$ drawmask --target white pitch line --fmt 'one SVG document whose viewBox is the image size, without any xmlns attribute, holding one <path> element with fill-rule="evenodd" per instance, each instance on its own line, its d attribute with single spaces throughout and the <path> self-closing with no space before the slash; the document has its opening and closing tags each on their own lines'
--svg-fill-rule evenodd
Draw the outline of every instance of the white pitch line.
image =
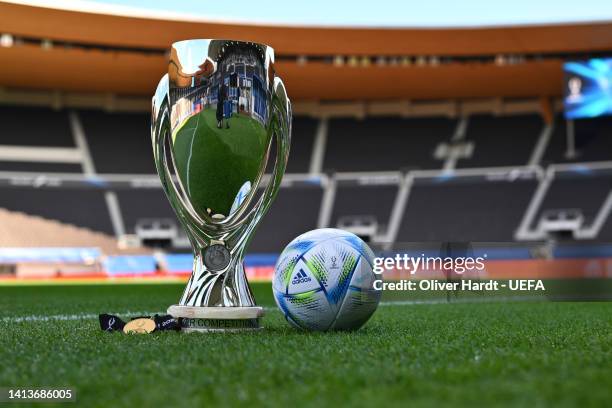
<svg viewBox="0 0 612 408">
<path fill-rule="evenodd" d="M 434 299 L 412 300 L 399 301 L 381 302 L 378 306 L 385 307 L 413 305 L 449 304 L 458 303 L 466 304 L 473 303 L 507 302 L 512 301 L 526 301 L 545 300 L 545 298 L 536 296 L 518 296 L 516 297 L 483 297 L 463 298 L 455 299 L 450 302 L 444 299 Z M 48 321 L 71 321 L 80 320 L 97 319 L 100 314 L 94 313 L 84 313 L 80 314 L 39 315 L 18 316 L 12 317 L 2 317 L 0 321 L 4 323 L 35 322 Z M 161 311 L 156 312 L 136 311 L 124 311 L 110 314 L 121 316 L 151 316 L 155 314 L 166 314 Z M 264 307 L 265 312 L 276 312 L 279 310 L 274 307 Z"/>
<path fill-rule="evenodd" d="M 453 298 L 450 302 L 445 299 L 431 299 L 399 301 L 381 302 L 378 306 L 392 306 L 415 305 L 423 304 L 427 305 L 434 304 L 458 304 L 483 303 L 506 302 L 535 301 L 539 300 L 544 301 L 548 299 L 543 296 L 499 296 L 495 297 L 487 296 L 479 297 L 473 296 L 475 297 L 457 298 Z"/>
<path fill-rule="evenodd" d="M 49 315 L 35 315 L 12 317 L 4 317 L 0 320 L 4 323 L 30 322 L 49 321 L 71 321 L 76 320 L 97 319 L 100 314 L 88 313 L 84 313 L 82 314 L 71 314 Z M 150 312 L 138 312 L 126 311 L 128 312 L 116 313 L 110 313 L 115 315 L 140 316 L 151 316 L 155 314 Z M 158 312 L 159 314 L 163 312 Z"/>
</svg>

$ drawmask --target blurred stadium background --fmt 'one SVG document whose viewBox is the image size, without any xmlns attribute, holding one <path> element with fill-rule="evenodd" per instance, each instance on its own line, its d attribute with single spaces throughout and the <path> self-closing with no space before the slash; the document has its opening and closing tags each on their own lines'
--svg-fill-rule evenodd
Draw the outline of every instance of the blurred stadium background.
<svg viewBox="0 0 612 408">
<path fill-rule="evenodd" d="M 455 248 L 488 254 L 488 277 L 612 278 L 612 133 L 611 82 L 612 22 L 448 29 L 350 28 L 260 25 L 122 14 L 106 7 L 95 10 L 43 7 L 25 3 L 0 1 L 0 283 L 33 280 L 79 280 L 134 279 L 183 280 L 192 268 L 189 247 L 155 175 L 150 138 L 150 97 L 167 64 L 167 48 L 173 41 L 189 38 L 237 38 L 270 44 L 276 49 L 277 69 L 285 82 L 294 106 L 293 138 L 287 172 L 280 193 L 254 237 L 246 261 L 249 278 L 269 279 L 279 251 L 298 234 L 319 227 L 339 227 L 355 232 L 380 250 L 451 251 Z M 588 78 L 595 82 L 609 98 L 586 95 Z M 564 106 L 578 98 L 588 102 L 566 115 Z M 574 73 L 569 61 L 583 62 Z"/>
</svg>

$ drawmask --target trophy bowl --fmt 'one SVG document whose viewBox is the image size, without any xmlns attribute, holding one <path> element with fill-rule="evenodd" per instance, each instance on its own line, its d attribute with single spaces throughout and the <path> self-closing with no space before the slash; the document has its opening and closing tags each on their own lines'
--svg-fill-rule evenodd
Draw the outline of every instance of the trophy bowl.
<svg viewBox="0 0 612 408">
<path fill-rule="evenodd" d="M 247 281 L 242 259 L 253 233 L 278 191 L 288 158 L 291 133 L 291 106 L 282 80 L 274 74 L 274 50 L 266 45 L 243 41 L 202 39 L 176 42 L 171 46 L 168 72 L 160 81 L 152 101 L 152 141 L 156 168 L 167 196 L 190 241 L 194 255 L 193 270 L 179 303 L 169 307 L 168 313 L 178 318 L 184 331 L 238 331 L 259 329 L 263 308 L 257 306 Z M 268 166 L 271 154 L 276 155 Z M 266 174 L 266 168 L 271 168 L 271 174 Z"/>
</svg>

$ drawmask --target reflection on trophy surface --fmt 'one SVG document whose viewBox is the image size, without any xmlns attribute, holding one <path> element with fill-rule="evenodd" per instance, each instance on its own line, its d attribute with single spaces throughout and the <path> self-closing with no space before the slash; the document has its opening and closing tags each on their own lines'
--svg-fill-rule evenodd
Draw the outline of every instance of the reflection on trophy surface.
<svg viewBox="0 0 612 408">
<path fill-rule="evenodd" d="M 245 276 L 242 258 L 253 232 L 270 205 L 279 187 L 288 156 L 291 126 L 291 108 L 283 83 L 274 73 L 274 52 L 269 46 L 247 42 L 222 40 L 189 40 L 174 43 L 171 50 L 168 74 L 163 77 L 153 98 L 152 115 L 152 137 L 156 166 L 168 197 L 191 242 L 194 253 L 193 272 L 178 305 L 171 306 L 167 312 L 181 319 L 184 329 L 201 331 L 258 329 L 263 309 L 256 306 Z M 259 188 L 269 159 L 274 165 L 269 181 Z M 276 157 L 268 157 L 272 151 L 276 151 Z M 271 149 L 274 142 L 277 149 Z"/>
</svg>

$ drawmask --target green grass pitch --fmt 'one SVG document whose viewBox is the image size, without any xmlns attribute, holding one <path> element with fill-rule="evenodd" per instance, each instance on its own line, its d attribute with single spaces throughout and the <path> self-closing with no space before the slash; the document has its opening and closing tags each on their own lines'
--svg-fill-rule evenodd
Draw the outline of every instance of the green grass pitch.
<svg viewBox="0 0 612 408">
<path fill-rule="evenodd" d="M 0 387 L 69 386 L 77 389 L 77 405 L 90 407 L 201 406 L 291 406 L 465 406 L 609 406 L 612 386 L 612 303 L 499 302 L 415 304 L 385 302 L 362 330 L 348 333 L 307 333 L 291 329 L 274 306 L 269 283 L 254 283 L 253 288 L 259 304 L 269 307 L 262 332 L 247 334 L 191 334 L 168 332 L 132 336 L 100 332 L 96 315 L 101 312 L 119 313 L 127 319 L 131 313 L 160 312 L 178 299 L 183 285 L 123 285 L 0 287 Z"/>
</svg>

